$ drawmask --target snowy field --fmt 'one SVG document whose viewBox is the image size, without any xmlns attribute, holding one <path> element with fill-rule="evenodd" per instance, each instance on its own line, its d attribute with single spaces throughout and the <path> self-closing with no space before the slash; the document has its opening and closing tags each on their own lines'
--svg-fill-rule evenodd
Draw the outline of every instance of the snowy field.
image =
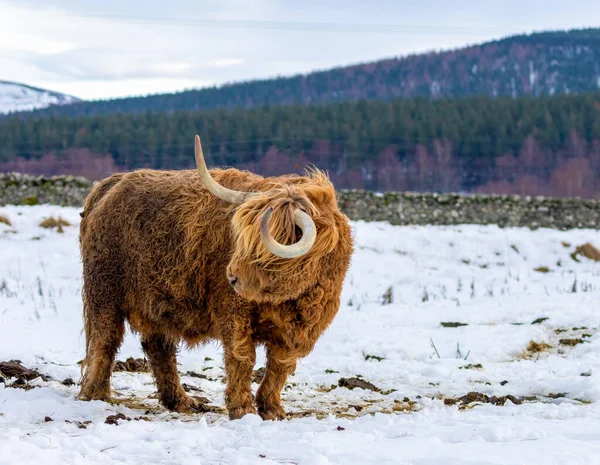
<svg viewBox="0 0 600 465">
<path fill-rule="evenodd" d="M 0 361 L 20 360 L 23 365 L 50 377 L 21 383 L 12 378 L 0 384 L 0 464 L 163 464 L 402 464 L 425 465 L 460 464 L 600 464 L 600 305 L 600 264 L 584 258 L 571 258 L 576 246 L 589 242 L 600 247 L 600 232 L 587 230 L 559 231 L 497 228 L 493 226 L 423 227 L 395 227 L 382 223 L 353 223 L 357 247 L 343 293 L 343 303 L 333 324 L 288 382 L 281 397 L 289 418 L 281 422 L 263 422 L 256 415 L 230 422 L 224 412 L 221 353 L 217 344 L 179 353 L 180 371 L 190 393 L 210 399 L 210 412 L 191 416 L 168 413 L 158 405 L 150 373 L 120 371 L 113 374 L 114 403 L 76 401 L 77 384 L 62 383 L 69 378 L 79 382 L 79 362 L 84 356 L 80 295 L 81 275 L 77 238 L 79 209 L 42 206 L 34 207 L 0 207 L 0 214 L 9 218 L 13 226 L 0 224 Z M 117 358 L 143 357 L 137 338 L 129 334 Z M 59 215 L 73 224 L 62 232 L 38 227 L 43 218 Z M 372 384 L 352 389 L 339 386 L 340 378 L 355 378 Z M 106 418 L 119 413 L 126 417 L 111 425 Z M 264 365 L 264 353 L 260 352 L 256 369 Z"/>
</svg>

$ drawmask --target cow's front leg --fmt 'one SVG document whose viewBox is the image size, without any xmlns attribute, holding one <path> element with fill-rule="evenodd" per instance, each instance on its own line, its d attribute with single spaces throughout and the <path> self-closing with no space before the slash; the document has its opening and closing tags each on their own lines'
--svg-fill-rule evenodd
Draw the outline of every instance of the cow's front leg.
<svg viewBox="0 0 600 465">
<path fill-rule="evenodd" d="M 205 406 L 196 399 L 187 395 L 181 385 L 177 368 L 176 358 L 177 346 L 174 341 L 162 334 L 146 334 L 142 336 L 142 347 L 147 356 L 152 368 L 158 391 L 161 402 L 167 409 L 181 413 L 192 413 L 205 411 Z"/>
<path fill-rule="evenodd" d="M 267 349 L 267 363 L 264 377 L 256 395 L 256 401 L 259 415 L 265 420 L 280 420 L 286 417 L 285 412 L 281 406 L 280 394 L 288 376 L 293 373 L 296 367 L 296 359 L 284 352 L 278 352 L 277 350 Z"/>
<path fill-rule="evenodd" d="M 228 344 L 224 346 L 225 358 L 225 367 L 227 379 L 227 385 L 225 393 L 225 402 L 231 420 L 242 418 L 246 413 L 255 414 L 256 410 L 252 404 L 252 395 L 251 390 L 252 374 L 256 358 L 255 344 L 248 338 L 242 342 L 238 341 L 234 347 Z"/>
</svg>

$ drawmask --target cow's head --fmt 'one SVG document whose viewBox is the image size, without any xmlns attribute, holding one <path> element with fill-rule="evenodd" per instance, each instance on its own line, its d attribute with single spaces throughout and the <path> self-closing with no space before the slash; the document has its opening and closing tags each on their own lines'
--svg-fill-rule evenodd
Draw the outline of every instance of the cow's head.
<svg viewBox="0 0 600 465">
<path fill-rule="evenodd" d="M 224 276 L 239 296 L 251 301 L 278 303 L 297 297 L 320 279 L 328 279 L 320 274 L 323 258 L 335 249 L 339 239 L 338 223 L 343 217 L 337 208 L 333 185 L 322 172 L 316 170 L 304 177 L 284 177 L 274 179 L 268 190 L 263 192 L 240 192 L 222 186 L 213 179 L 205 164 L 199 137 L 196 135 L 195 146 L 197 168 L 203 183 L 212 194 L 229 203 L 237 205 L 232 219 L 233 251 Z"/>
</svg>

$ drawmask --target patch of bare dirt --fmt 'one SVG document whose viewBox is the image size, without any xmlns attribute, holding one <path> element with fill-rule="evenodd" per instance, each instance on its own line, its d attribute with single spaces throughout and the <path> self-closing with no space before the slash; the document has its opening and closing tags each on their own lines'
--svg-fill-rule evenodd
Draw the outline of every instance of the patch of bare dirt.
<svg viewBox="0 0 600 465">
<path fill-rule="evenodd" d="M 338 386 L 347 388 L 351 390 L 355 388 L 359 388 L 376 392 L 380 392 L 381 390 L 370 382 L 361 379 L 356 377 L 351 378 L 340 378 L 338 381 Z"/>
<path fill-rule="evenodd" d="M 450 328 L 454 328 L 468 325 L 467 323 L 455 322 L 442 322 L 440 323 L 443 327 Z"/>
<path fill-rule="evenodd" d="M 400 413 L 408 413 L 416 411 L 420 408 L 417 402 L 404 398 L 403 400 L 395 399 L 392 404 L 378 400 L 365 400 L 359 404 L 339 405 L 337 401 L 324 402 L 318 407 L 304 408 L 286 413 L 288 418 L 303 418 L 310 417 L 318 419 L 323 419 L 333 414 L 336 418 L 346 418 L 353 419 L 361 416 L 370 415 L 377 413 L 389 414 Z M 377 404 L 376 410 L 372 407 Z"/>
<path fill-rule="evenodd" d="M 135 397 L 130 397 L 111 401 L 110 403 L 116 406 L 121 405 L 130 409 L 135 410 L 143 411 L 145 415 L 157 415 L 170 412 L 159 403 L 148 403 L 148 400 L 156 397 L 156 394 L 143 399 Z M 196 400 L 196 404 L 194 408 L 197 413 L 204 413 L 208 412 L 221 414 L 225 414 L 227 413 L 225 409 L 221 407 L 209 404 L 210 400 L 205 397 L 193 396 L 190 396 Z M 135 421 L 138 418 L 134 418 Z"/>
<path fill-rule="evenodd" d="M 126 416 L 125 415 L 121 413 L 116 413 L 118 414 L 107 416 L 104 423 L 106 424 L 117 425 L 119 424 L 119 420 L 122 420 L 131 421 L 131 418 Z"/>
<path fill-rule="evenodd" d="M 570 346 L 575 346 L 579 344 L 581 344 L 585 342 L 583 339 L 579 338 L 566 338 L 564 339 L 560 339 L 559 342 L 560 344 Z"/>
<path fill-rule="evenodd" d="M 454 405 L 458 404 L 459 408 L 466 408 L 472 404 L 490 404 L 499 406 L 503 406 L 506 402 L 508 400 L 517 405 L 522 404 L 528 398 L 518 398 L 511 395 L 499 396 L 501 397 L 487 395 L 482 393 L 472 391 L 462 397 L 454 398 L 444 398 L 444 405 Z"/>
<path fill-rule="evenodd" d="M 187 384 L 188 383 L 182 383 L 182 386 L 185 392 L 203 392 L 202 389 L 199 388 L 195 386 Z"/>
<path fill-rule="evenodd" d="M 196 378 L 205 379 L 209 381 L 216 381 L 216 379 L 208 376 L 207 375 L 191 371 L 189 371 L 184 374 L 184 375 Z"/>
<path fill-rule="evenodd" d="M 0 362 L 0 381 L 7 385 L 7 387 L 18 388 L 27 390 L 32 389 L 35 387 L 28 384 L 28 382 L 41 377 L 42 381 L 47 381 L 51 378 L 45 375 L 40 373 L 36 370 L 32 370 L 23 366 L 19 360 L 11 360 L 6 362 Z M 17 378 L 10 384 L 6 384 L 6 383 L 10 378 Z"/>
<path fill-rule="evenodd" d="M 138 358 L 128 357 L 125 362 L 121 361 L 116 361 L 112 372 L 150 372 L 150 367 L 148 363 L 144 358 Z"/>
<path fill-rule="evenodd" d="M 111 400 L 109 403 L 116 406 L 121 405 L 133 410 L 143 411 L 145 415 L 156 415 L 164 413 L 167 411 L 161 404 L 157 403 L 153 403 L 150 406 L 147 402 L 147 399 L 142 399 L 135 397 L 129 397 L 116 400 Z"/>
<path fill-rule="evenodd" d="M 410 412 L 415 410 L 417 405 L 416 401 L 412 401 L 408 398 L 406 397 L 402 400 L 395 400 L 391 410 L 394 412 Z"/>
</svg>

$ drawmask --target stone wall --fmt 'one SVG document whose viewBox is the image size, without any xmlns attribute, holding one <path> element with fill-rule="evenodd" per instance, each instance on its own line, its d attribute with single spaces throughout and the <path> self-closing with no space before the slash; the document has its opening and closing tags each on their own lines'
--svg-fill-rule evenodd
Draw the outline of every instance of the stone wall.
<svg viewBox="0 0 600 465">
<path fill-rule="evenodd" d="M 92 186 L 92 182 L 84 178 L 69 176 L 59 176 L 48 178 L 42 176 L 35 177 L 18 173 L 0 173 L 0 205 L 12 204 L 19 205 L 51 204 L 65 206 L 81 206 L 85 197 Z"/>
<path fill-rule="evenodd" d="M 353 220 L 377 221 L 388 221 L 393 224 L 405 225 L 410 224 L 422 225 L 429 224 L 443 225 L 460 224 L 496 224 L 503 227 L 518 226 L 533 228 L 546 227 L 558 229 L 585 228 L 600 229 L 600 201 L 573 198 L 565 199 L 493 195 L 476 195 L 409 193 L 392 192 L 383 194 L 363 191 L 338 191 L 338 198 L 341 209 Z M 47 203 L 66 206 L 80 206 L 92 185 L 87 179 L 70 176 L 62 176 L 50 178 L 35 177 L 19 174 L 0 174 L 0 205 L 13 204 L 22 204 L 31 205 Z"/>
<path fill-rule="evenodd" d="M 474 195 L 415 193 L 399 193 L 393 192 L 382 194 L 360 191 L 340 192 L 339 199 L 340 208 L 352 219 L 370 221 L 388 221 L 393 224 L 404 225 L 412 224 L 417 225 L 494 224 L 504 227 L 527 227 L 533 229 L 541 227 L 560 229 L 587 228 L 600 229 L 600 201 L 573 198 L 563 199 L 555 198 L 510 196 L 500 195 Z"/>
</svg>

